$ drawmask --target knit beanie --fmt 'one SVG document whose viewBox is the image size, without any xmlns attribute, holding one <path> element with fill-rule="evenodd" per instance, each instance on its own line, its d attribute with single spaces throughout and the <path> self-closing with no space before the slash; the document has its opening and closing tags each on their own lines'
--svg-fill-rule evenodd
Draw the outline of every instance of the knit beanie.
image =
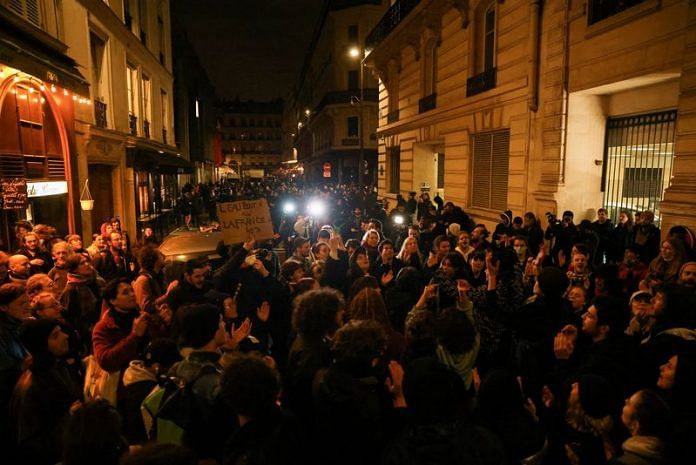
<svg viewBox="0 0 696 465">
<path fill-rule="evenodd" d="M 537 277 L 537 281 L 541 290 L 546 297 L 559 297 L 565 292 L 569 284 L 568 276 L 559 267 L 544 267 Z"/>
<path fill-rule="evenodd" d="M 600 376 L 588 374 L 579 378 L 578 383 L 580 402 L 584 410 L 590 417 L 599 419 L 611 414 L 613 410 L 615 402 L 615 397 L 614 390 L 609 382 Z"/>
</svg>

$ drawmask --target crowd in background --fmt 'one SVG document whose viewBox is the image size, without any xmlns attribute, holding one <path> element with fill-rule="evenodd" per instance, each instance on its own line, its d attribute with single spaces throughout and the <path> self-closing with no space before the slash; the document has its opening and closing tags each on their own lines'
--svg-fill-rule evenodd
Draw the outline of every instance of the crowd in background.
<svg viewBox="0 0 696 465">
<path fill-rule="evenodd" d="M 320 464 L 688 464 L 696 438 L 696 265 L 693 233 L 680 226 L 662 234 L 652 212 L 620 212 L 616 226 L 605 209 L 598 209 L 596 221 L 574 222 L 573 212 L 545 213 L 545 229 L 537 213 L 504 211 L 492 232 L 453 203 L 427 193 L 399 195 L 393 209 L 368 189 L 350 185 L 310 187 L 294 181 L 269 178 L 256 182 L 187 186 L 178 204 L 187 227 L 215 220 L 215 203 L 264 197 L 269 203 L 276 233 L 272 239 L 250 237 L 243 243 L 218 246 L 224 264 L 215 269 L 206 257 L 187 261 L 181 277 L 166 283 L 159 238 L 147 229 L 137 241 L 124 231 L 116 218 L 104 223 L 87 248 L 78 234 L 58 239 L 51 226 L 16 223 L 17 250 L 0 254 L 0 434 L 4 463 L 66 464 L 123 463 Z"/>
</svg>

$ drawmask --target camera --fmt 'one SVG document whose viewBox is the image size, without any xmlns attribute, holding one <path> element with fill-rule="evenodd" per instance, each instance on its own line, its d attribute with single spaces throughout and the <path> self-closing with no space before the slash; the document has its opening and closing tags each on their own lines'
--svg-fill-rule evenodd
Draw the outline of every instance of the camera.
<svg viewBox="0 0 696 465">
<path fill-rule="evenodd" d="M 269 257 L 271 253 L 269 250 L 265 249 L 259 249 L 256 253 L 255 257 L 259 260 L 268 260 Z"/>
<path fill-rule="evenodd" d="M 546 212 L 545 215 L 547 218 L 547 220 L 550 225 L 559 224 L 562 222 L 556 217 L 556 215 L 550 212 Z"/>
</svg>

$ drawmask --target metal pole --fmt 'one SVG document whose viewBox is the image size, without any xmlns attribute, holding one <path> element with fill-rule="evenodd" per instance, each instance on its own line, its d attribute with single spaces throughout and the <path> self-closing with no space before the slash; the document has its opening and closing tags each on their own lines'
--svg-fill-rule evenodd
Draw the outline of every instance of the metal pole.
<svg viewBox="0 0 696 465">
<path fill-rule="evenodd" d="M 361 188 L 363 186 L 364 178 L 364 136 L 363 132 L 364 118 L 364 109 L 363 105 L 364 93 L 364 55 L 360 61 L 360 94 L 359 109 L 360 113 L 359 124 L 359 144 L 358 177 L 358 183 Z"/>
</svg>

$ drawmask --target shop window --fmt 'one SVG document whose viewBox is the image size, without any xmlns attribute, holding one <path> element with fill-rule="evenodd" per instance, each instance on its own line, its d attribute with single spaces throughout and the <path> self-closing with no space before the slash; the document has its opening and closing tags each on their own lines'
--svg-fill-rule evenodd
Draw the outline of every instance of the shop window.
<svg viewBox="0 0 696 465">
<path fill-rule="evenodd" d="M 506 129 L 499 131 L 473 135 L 473 147 L 471 187 L 471 206 L 499 211 L 505 210 L 507 205 L 509 150 L 510 130 Z"/>
</svg>

